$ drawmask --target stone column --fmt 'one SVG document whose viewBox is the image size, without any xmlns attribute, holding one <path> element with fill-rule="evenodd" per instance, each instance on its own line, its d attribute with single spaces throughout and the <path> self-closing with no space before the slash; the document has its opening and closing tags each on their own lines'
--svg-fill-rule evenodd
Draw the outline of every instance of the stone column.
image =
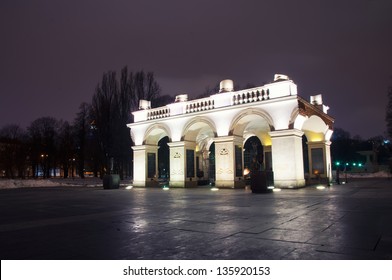
<svg viewBox="0 0 392 280">
<path fill-rule="evenodd" d="M 309 169 L 310 177 L 315 178 L 319 177 L 322 178 L 327 178 L 329 183 L 332 179 L 332 171 L 331 160 L 330 149 L 331 141 L 318 141 L 316 142 L 308 142 L 308 147 Z"/>
<path fill-rule="evenodd" d="M 272 164 L 274 175 L 274 187 L 291 188 L 295 188 L 305 186 L 303 159 L 302 146 L 302 138 L 303 132 L 296 129 L 273 131 L 269 132 L 272 142 Z"/>
<path fill-rule="evenodd" d="M 180 141 L 176 142 L 168 143 L 170 150 L 170 181 L 169 183 L 170 187 L 197 187 L 196 166 L 196 158 L 195 151 L 196 143 L 192 142 L 184 141 Z"/>
<path fill-rule="evenodd" d="M 139 146 L 133 146 L 132 149 L 134 150 L 133 167 L 133 185 L 140 187 L 151 187 L 158 186 L 157 177 L 158 171 L 157 166 L 157 159 L 158 155 L 157 154 L 158 146 L 150 145 L 141 145 Z"/>
<path fill-rule="evenodd" d="M 214 138 L 215 144 L 215 165 L 216 179 L 215 183 L 217 187 L 238 188 L 245 187 L 245 183 L 243 175 L 243 138 L 236 136 L 226 136 L 222 137 Z M 237 157 L 236 154 L 236 149 L 237 151 Z"/>
</svg>

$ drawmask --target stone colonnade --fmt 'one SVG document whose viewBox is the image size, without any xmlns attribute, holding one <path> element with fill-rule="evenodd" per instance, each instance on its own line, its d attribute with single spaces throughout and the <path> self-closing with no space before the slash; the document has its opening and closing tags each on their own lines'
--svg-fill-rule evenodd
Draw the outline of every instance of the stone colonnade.
<svg viewBox="0 0 392 280">
<path fill-rule="evenodd" d="M 303 131 L 292 129 L 290 130 L 270 132 L 272 142 L 272 146 L 264 146 L 264 153 L 271 152 L 272 162 L 272 169 L 274 172 L 275 186 L 280 187 L 301 187 L 305 185 L 303 157 L 302 142 Z M 245 182 L 243 174 L 244 169 L 243 162 L 243 138 L 236 136 L 227 136 L 213 138 L 215 145 L 215 183 L 217 187 L 236 188 L 240 188 L 245 186 Z M 198 179 L 197 177 L 196 160 L 202 156 L 205 151 L 199 152 L 196 151 L 196 142 L 184 141 L 173 142 L 168 143 L 170 151 L 170 179 L 169 183 L 171 187 L 196 187 Z M 158 162 L 158 145 L 140 145 L 133 147 L 134 153 L 134 185 L 150 187 L 157 186 Z M 310 177 L 331 178 L 330 141 L 322 142 L 308 142 L 308 152 Z"/>
<path fill-rule="evenodd" d="M 245 186 L 243 145 L 249 137 L 256 136 L 263 145 L 264 157 L 274 173 L 275 186 L 285 188 L 305 186 L 303 139 L 303 135 L 307 136 L 309 177 L 330 180 L 332 176 L 330 150 L 333 120 L 326 112 L 325 105 L 308 102 L 296 95 L 296 85 L 290 80 L 273 83 L 257 90 L 253 90 L 251 94 L 243 92 L 223 92 L 204 99 L 174 103 L 157 109 L 145 109 L 134 112 L 135 122 L 128 125 L 131 130 L 131 135 L 135 144 L 132 148 L 134 152 L 134 186 L 158 186 L 158 143 L 163 137 L 168 137 L 170 172 L 169 184 L 173 187 L 196 187 L 198 183 L 198 170 L 208 169 L 209 148 L 214 142 L 215 148 L 214 160 L 215 166 L 214 174 L 216 187 L 240 188 Z M 268 95 L 258 94 L 266 91 Z M 208 163 L 200 166 L 203 161 Z"/>
</svg>

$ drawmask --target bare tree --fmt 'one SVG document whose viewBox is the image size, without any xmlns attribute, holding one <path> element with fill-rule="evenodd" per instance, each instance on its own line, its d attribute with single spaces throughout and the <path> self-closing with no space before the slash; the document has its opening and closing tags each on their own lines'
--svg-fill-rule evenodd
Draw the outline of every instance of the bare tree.
<svg viewBox="0 0 392 280">
<path fill-rule="evenodd" d="M 88 135 L 90 127 L 90 114 L 91 106 L 84 102 L 79 106 L 79 111 L 73 123 L 73 127 L 75 139 L 77 163 L 77 168 L 79 173 L 79 177 L 84 178 L 85 165 L 87 152 L 89 150 L 86 146 L 88 141 Z"/>
<path fill-rule="evenodd" d="M 105 160 L 103 170 L 106 173 L 110 173 L 112 168 L 110 162 L 114 156 L 115 142 L 115 132 L 114 128 L 117 120 L 116 116 L 117 104 L 116 98 L 118 90 L 118 83 L 116 79 L 116 73 L 112 71 L 104 74 L 101 83 L 96 88 L 96 90 L 92 100 L 92 113 L 95 125 L 97 129 L 96 137 Z"/>
<path fill-rule="evenodd" d="M 136 74 L 131 73 L 129 79 L 131 97 L 131 110 L 133 111 L 138 110 L 139 106 L 139 101 L 143 99 L 146 100 L 153 101 L 160 95 L 161 91 L 159 84 L 155 80 L 153 72 L 148 72 L 146 75 L 144 71 L 140 71 L 135 73 Z"/>
<path fill-rule="evenodd" d="M 27 138 L 25 132 L 20 126 L 13 124 L 8 125 L 0 129 L 0 169 L 5 171 L 4 175 L 8 178 L 12 178 L 19 177 L 24 178 L 26 174 L 27 168 Z"/>
<path fill-rule="evenodd" d="M 38 176 L 38 167 L 41 167 L 42 176 L 46 178 L 50 177 L 50 170 L 55 167 L 56 157 L 56 148 L 55 141 L 57 136 L 58 122 L 57 120 L 51 117 L 42 117 L 32 122 L 28 128 L 30 143 L 31 150 L 30 151 L 30 157 L 33 169 L 33 176 L 36 177 Z"/>
<path fill-rule="evenodd" d="M 175 98 L 173 96 L 167 95 L 160 95 L 152 101 L 152 107 L 159 107 L 164 106 L 168 104 L 173 103 Z"/>
<path fill-rule="evenodd" d="M 202 98 L 211 96 L 211 95 L 219 93 L 220 85 L 218 82 L 214 87 L 207 86 L 202 94 L 199 95 L 195 98 Z"/>
<path fill-rule="evenodd" d="M 71 176 L 73 177 L 76 166 L 75 159 L 75 142 L 74 138 L 73 130 L 70 124 L 66 122 L 60 122 L 58 129 L 56 145 L 57 147 L 56 166 L 61 166 L 63 169 L 63 177 L 65 178 L 69 177 L 69 169 L 71 169 Z"/>
<path fill-rule="evenodd" d="M 97 86 L 93 97 L 91 109 L 93 126 L 100 149 L 104 157 L 104 165 L 102 169 L 105 173 L 114 172 L 119 173 L 121 177 L 130 175 L 131 170 L 132 154 L 131 148 L 132 144 L 128 129 L 125 124 L 132 122 L 132 111 L 138 110 L 140 100 L 144 99 L 152 101 L 158 98 L 160 93 L 160 88 L 158 84 L 155 80 L 152 72 L 145 73 L 144 71 L 129 74 L 126 66 L 121 71 L 121 77 L 118 83 L 115 72 L 111 71 L 103 74 L 102 82 Z"/>
</svg>

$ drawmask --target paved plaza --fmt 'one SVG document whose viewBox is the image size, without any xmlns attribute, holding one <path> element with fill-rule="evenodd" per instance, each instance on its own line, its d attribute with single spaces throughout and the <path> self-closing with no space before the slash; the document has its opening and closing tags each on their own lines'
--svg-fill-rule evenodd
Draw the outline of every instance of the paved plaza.
<svg viewBox="0 0 392 280">
<path fill-rule="evenodd" d="M 368 179 L 325 188 L 308 187 L 301 189 L 287 189 L 267 194 L 253 194 L 248 190 L 221 189 L 213 192 L 209 188 L 164 190 L 156 188 L 143 188 L 107 190 L 97 187 L 80 187 L 27 188 L 0 190 L 0 259 L 196 259 L 314 259 L 319 260 L 334 259 L 392 259 L 392 181 L 387 179 Z"/>
</svg>

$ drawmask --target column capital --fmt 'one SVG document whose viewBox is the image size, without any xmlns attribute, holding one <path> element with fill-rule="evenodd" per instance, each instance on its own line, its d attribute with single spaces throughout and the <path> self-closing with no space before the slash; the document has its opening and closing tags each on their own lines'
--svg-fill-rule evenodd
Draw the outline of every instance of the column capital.
<svg viewBox="0 0 392 280">
<path fill-rule="evenodd" d="M 233 135 L 231 136 L 223 136 L 217 137 L 213 139 L 215 143 L 233 142 L 234 143 L 243 145 L 244 138 L 240 136 Z"/>
<path fill-rule="evenodd" d="M 150 151 L 154 151 L 158 149 L 158 146 L 154 145 L 136 145 L 131 147 L 134 151 L 143 151 L 145 150 Z"/>
<path fill-rule="evenodd" d="M 328 140 L 323 140 L 319 141 L 311 141 L 313 142 L 308 141 L 307 144 L 313 146 L 318 146 L 316 145 L 325 146 L 323 145 L 329 146 L 333 143 L 332 142 Z"/>
<path fill-rule="evenodd" d="M 293 136 L 302 137 L 304 133 L 303 131 L 296 129 L 288 129 L 286 130 L 280 130 L 270 131 L 269 134 L 272 138 L 282 137 Z"/>
<path fill-rule="evenodd" d="M 181 147 L 191 148 L 195 148 L 196 144 L 196 142 L 188 141 L 178 141 L 174 142 L 171 142 L 167 143 L 170 148 Z"/>
</svg>

